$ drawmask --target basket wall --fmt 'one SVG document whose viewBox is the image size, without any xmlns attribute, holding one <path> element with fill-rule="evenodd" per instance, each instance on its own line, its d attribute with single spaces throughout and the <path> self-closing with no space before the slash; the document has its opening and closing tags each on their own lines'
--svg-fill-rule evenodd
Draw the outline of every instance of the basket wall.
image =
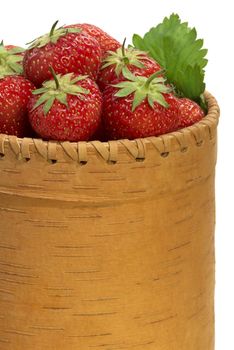
<svg viewBox="0 0 234 350">
<path fill-rule="evenodd" d="M 78 144 L 46 142 L 29 139 L 22 140 L 4 135 L 0 137 L 0 350 L 99 350 L 135 349 L 146 350 L 214 350 L 214 243 L 215 201 L 214 182 L 216 158 L 216 131 L 219 112 L 217 104 L 213 97 L 207 93 L 209 112 L 203 121 L 193 126 L 171 134 L 133 141 L 78 143 Z"/>
</svg>

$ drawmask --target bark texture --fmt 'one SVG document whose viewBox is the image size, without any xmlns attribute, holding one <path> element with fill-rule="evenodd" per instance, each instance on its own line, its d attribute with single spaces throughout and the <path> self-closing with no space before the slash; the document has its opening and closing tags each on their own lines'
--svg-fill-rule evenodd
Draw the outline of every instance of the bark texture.
<svg viewBox="0 0 234 350">
<path fill-rule="evenodd" d="M 45 142 L 0 135 L 0 350 L 123 350 L 214 350 L 214 242 L 215 202 L 214 181 L 216 158 L 216 130 L 219 112 L 216 102 L 208 93 L 209 113 L 202 122 L 176 133 L 141 140 L 104 143 L 97 142 L 76 144 Z"/>
</svg>

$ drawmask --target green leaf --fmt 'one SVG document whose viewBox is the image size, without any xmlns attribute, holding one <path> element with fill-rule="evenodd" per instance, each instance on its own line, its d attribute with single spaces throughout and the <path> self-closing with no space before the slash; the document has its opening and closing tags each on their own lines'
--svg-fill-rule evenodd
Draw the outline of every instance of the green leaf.
<svg viewBox="0 0 234 350">
<path fill-rule="evenodd" d="M 182 23 L 178 15 L 173 13 L 169 18 L 164 18 L 163 22 L 152 28 L 142 37 L 136 34 L 133 35 L 132 41 L 135 48 L 146 51 L 152 57 L 166 70 L 166 76 L 169 83 L 173 84 L 180 95 L 190 98 L 196 101 L 200 101 L 200 95 L 203 94 L 205 88 L 204 77 L 204 68 L 207 64 L 207 60 L 205 57 L 207 54 L 207 50 L 203 48 L 203 39 L 197 39 L 197 33 L 195 28 L 189 28 L 187 23 Z"/>
<path fill-rule="evenodd" d="M 141 91 L 139 90 L 135 92 L 134 97 L 133 103 L 132 106 L 132 110 L 133 112 L 136 108 L 138 106 L 143 102 L 146 97 L 146 95 L 144 91 Z"/>
<path fill-rule="evenodd" d="M 12 70 L 12 71 L 17 73 L 20 74 L 23 72 L 23 68 L 22 65 L 18 64 L 14 62 L 9 62 L 8 66 L 9 64 L 9 66 Z"/>
<path fill-rule="evenodd" d="M 125 39 L 122 46 L 115 51 L 117 52 L 109 51 L 108 50 L 108 55 L 106 55 L 102 63 L 101 70 L 111 66 L 114 68 L 115 73 L 118 78 L 122 72 L 124 68 L 128 67 L 129 65 L 134 66 L 140 68 L 144 68 L 145 52 L 143 52 L 132 47 L 125 49 L 124 44 L 125 46 Z"/>
<path fill-rule="evenodd" d="M 69 91 L 69 94 L 73 95 L 77 96 L 75 95 L 82 94 L 89 94 L 90 92 L 91 91 L 80 86 L 74 86 L 73 92 L 72 89 Z"/>
<path fill-rule="evenodd" d="M 34 40 L 27 43 L 27 45 L 30 45 L 29 48 L 30 49 L 37 47 L 43 47 L 49 43 L 51 42 L 51 43 L 55 44 L 59 39 L 59 38 L 64 36 L 68 34 L 69 33 L 79 33 L 83 30 L 79 28 L 66 28 L 63 26 L 56 28 L 58 21 L 56 21 L 52 26 L 49 33 L 46 34 L 41 36 Z"/>
<path fill-rule="evenodd" d="M 9 49 L 3 45 L 3 41 L 0 46 L 0 66 L 1 76 L 7 74 L 11 72 L 13 74 L 20 74 L 23 72 L 23 68 L 22 64 L 23 56 L 19 54 L 23 52 L 22 48 L 17 47 L 10 49 Z"/>
<path fill-rule="evenodd" d="M 80 28 L 75 28 L 71 27 L 73 28 L 69 27 L 71 28 L 67 28 L 68 33 L 79 33 L 83 30 Z"/>
<path fill-rule="evenodd" d="M 8 51 L 10 52 L 8 53 L 13 54 L 19 54 L 24 52 L 26 50 L 24 48 L 18 47 L 14 47 Z"/>
<path fill-rule="evenodd" d="M 67 99 L 67 95 L 65 94 L 59 94 L 61 95 L 57 95 L 56 98 L 58 101 L 66 106 L 68 106 Z"/>
<path fill-rule="evenodd" d="M 154 108 L 154 99 L 150 96 L 148 96 L 148 102 L 152 109 Z"/>
<path fill-rule="evenodd" d="M 164 97 L 161 93 L 154 93 L 154 95 L 149 95 L 148 100 L 149 104 L 151 105 L 152 102 L 156 102 L 166 108 L 170 107 L 169 106 L 169 105 L 166 101 Z"/>
<path fill-rule="evenodd" d="M 205 89 L 204 76 L 204 72 L 201 72 L 200 68 L 197 64 L 193 67 L 188 65 L 183 71 L 178 71 L 177 77 L 177 86 L 176 86 L 180 93 L 182 91 L 182 95 L 187 97 L 199 103 L 200 101 L 200 95 L 202 95 Z"/>
<path fill-rule="evenodd" d="M 115 96 L 120 97 L 124 97 L 129 95 L 135 91 L 136 91 L 136 87 L 134 86 L 131 86 L 123 88 L 116 93 Z"/>
<path fill-rule="evenodd" d="M 13 55 L 12 57 L 11 55 L 11 60 L 16 63 L 22 63 L 23 59 L 23 57 L 18 55 L 17 57 L 17 55 Z"/>
<path fill-rule="evenodd" d="M 88 75 L 81 75 L 71 80 L 72 85 L 73 84 L 77 82 L 85 79 L 89 77 Z"/>
<path fill-rule="evenodd" d="M 136 81 L 137 79 L 137 77 L 133 74 L 131 73 L 127 67 L 125 67 L 122 69 L 122 73 L 124 77 L 128 80 L 132 81 Z"/>
<path fill-rule="evenodd" d="M 37 94 L 41 94 L 47 91 L 47 89 L 43 87 L 44 88 L 39 88 L 35 90 L 32 91 L 32 94 L 37 95 Z"/>
<path fill-rule="evenodd" d="M 46 102 L 43 107 L 44 114 L 46 115 L 48 113 L 52 106 L 55 100 L 55 96 L 53 96 L 49 98 Z"/>
<path fill-rule="evenodd" d="M 50 80 L 46 81 L 42 84 L 42 87 L 38 89 L 33 91 L 33 95 L 38 95 L 38 99 L 33 108 L 34 109 L 43 104 L 43 109 L 45 116 L 49 112 L 55 100 L 56 100 L 68 107 L 67 95 L 72 95 L 76 96 L 81 99 L 86 98 L 85 95 L 89 94 L 90 90 L 86 89 L 76 83 L 82 80 L 87 78 L 89 76 L 74 76 L 74 73 L 70 73 L 63 75 L 54 73 L 54 80 Z M 51 72 L 54 72 L 52 68 L 51 66 Z"/>
<path fill-rule="evenodd" d="M 138 106 L 146 99 L 151 107 L 151 108 L 155 108 L 154 104 L 155 102 L 161 105 L 166 108 L 170 107 L 169 106 L 164 98 L 163 93 L 168 93 L 172 90 L 168 86 L 164 84 L 166 78 L 159 76 L 163 71 L 154 72 L 150 77 L 138 76 L 133 75 L 125 66 L 123 72 L 126 79 L 128 76 L 128 79 L 119 83 L 111 85 L 112 86 L 118 89 L 118 90 L 115 94 L 116 97 L 122 98 L 134 93 L 132 108 L 133 113 L 137 106 Z"/>
<path fill-rule="evenodd" d="M 57 44 L 58 38 L 56 36 L 52 36 L 51 39 L 51 43 L 55 44 L 56 42 Z"/>
<path fill-rule="evenodd" d="M 137 60 L 134 60 L 130 63 L 136 67 L 141 68 L 145 68 L 145 66 L 141 61 Z"/>
<path fill-rule="evenodd" d="M 46 101 L 48 100 L 48 96 L 46 94 L 42 94 L 44 95 L 41 95 L 35 104 L 33 108 L 33 110 L 40 106 L 42 104 Z"/>
<path fill-rule="evenodd" d="M 118 88 L 124 88 L 129 86 L 129 81 L 125 81 L 115 84 L 111 84 L 111 86 Z"/>
<path fill-rule="evenodd" d="M 147 48 L 144 42 L 144 41 L 139 35 L 135 34 L 134 33 L 132 40 L 134 46 L 139 49 L 143 51 L 147 51 Z"/>
<path fill-rule="evenodd" d="M 113 65 L 113 63 L 111 62 L 106 62 L 108 63 L 103 64 L 100 69 L 102 70 L 108 67 Z"/>
</svg>

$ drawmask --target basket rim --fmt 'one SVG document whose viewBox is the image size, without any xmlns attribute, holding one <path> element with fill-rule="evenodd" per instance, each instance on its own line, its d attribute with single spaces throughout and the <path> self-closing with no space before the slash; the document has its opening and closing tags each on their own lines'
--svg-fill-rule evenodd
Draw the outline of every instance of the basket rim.
<svg viewBox="0 0 234 350">
<path fill-rule="evenodd" d="M 118 152 L 121 148 L 125 148 L 135 160 L 144 160 L 147 146 L 152 143 L 162 156 L 166 157 L 168 153 L 174 150 L 186 151 L 188 147 L 188 138 L 195 140 L 196 145 L 199 146 L 203 143 L 204 135 L 204 128 L 208 130 L 209 138 L 212 139 L 218 124 L 220 113 L 219 106 L 214 96 L 207 91 L 205 91 L 204 95 L 208 105 L 208 113 L 202 120 L 188 127 L 169 133 L 164 134 L 159 136 L 155 136 L 130 140 L 127 139 L 113 140 L 107 142 L 97 141 L 82 141 L 76 142 L 62 141 L 47 141 L 37 138 L 19 138 L 15 136 L 0 134 L 0 159 L 5 157 L 5 150 L 8 145 L 19 159 L 31 160 L 31 148 L 34 147 L 34 151 L 50 162 L 56 162 L 58 153 L 65 152 L 69 158 L 82 164 L 86 164 L 89 157 L 88 153 L 94 151 L 102 158 L 109 163 L 116 163 L 118 159 Z M 177 142 L 170 142 L 175 139 Z"/>
</svg>

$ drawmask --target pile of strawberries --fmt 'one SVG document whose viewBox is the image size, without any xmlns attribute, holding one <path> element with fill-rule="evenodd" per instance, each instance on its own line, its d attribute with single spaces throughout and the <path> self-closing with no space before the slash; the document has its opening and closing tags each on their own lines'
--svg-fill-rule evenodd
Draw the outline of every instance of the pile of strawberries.
<svg viewBox="0 0 234 350">
<path fill-rule="evenodd" d="M 56 22 L 52 27 L 49 33 L 34 40 L 26 50 L 18 47 L 0 44 L 0 133 L 25 137 L 40 137 L 46 140 L 75 141 L 102 140 L 101 141 L 126 138 L 131 139 L 142 137 L 154 136 L 166 133 L 191 125 L 204 117 L 204 112 L 199 105 L 187 98 L 180 98 L 173 92 L 173 88 L 167 83 L 164 70 L 157 62 L 148 56 L 146 52 L 140 51 L 132 47 L 127 48 L 95 25 L 81 24 L 58 27 Z"/>
</svg>

